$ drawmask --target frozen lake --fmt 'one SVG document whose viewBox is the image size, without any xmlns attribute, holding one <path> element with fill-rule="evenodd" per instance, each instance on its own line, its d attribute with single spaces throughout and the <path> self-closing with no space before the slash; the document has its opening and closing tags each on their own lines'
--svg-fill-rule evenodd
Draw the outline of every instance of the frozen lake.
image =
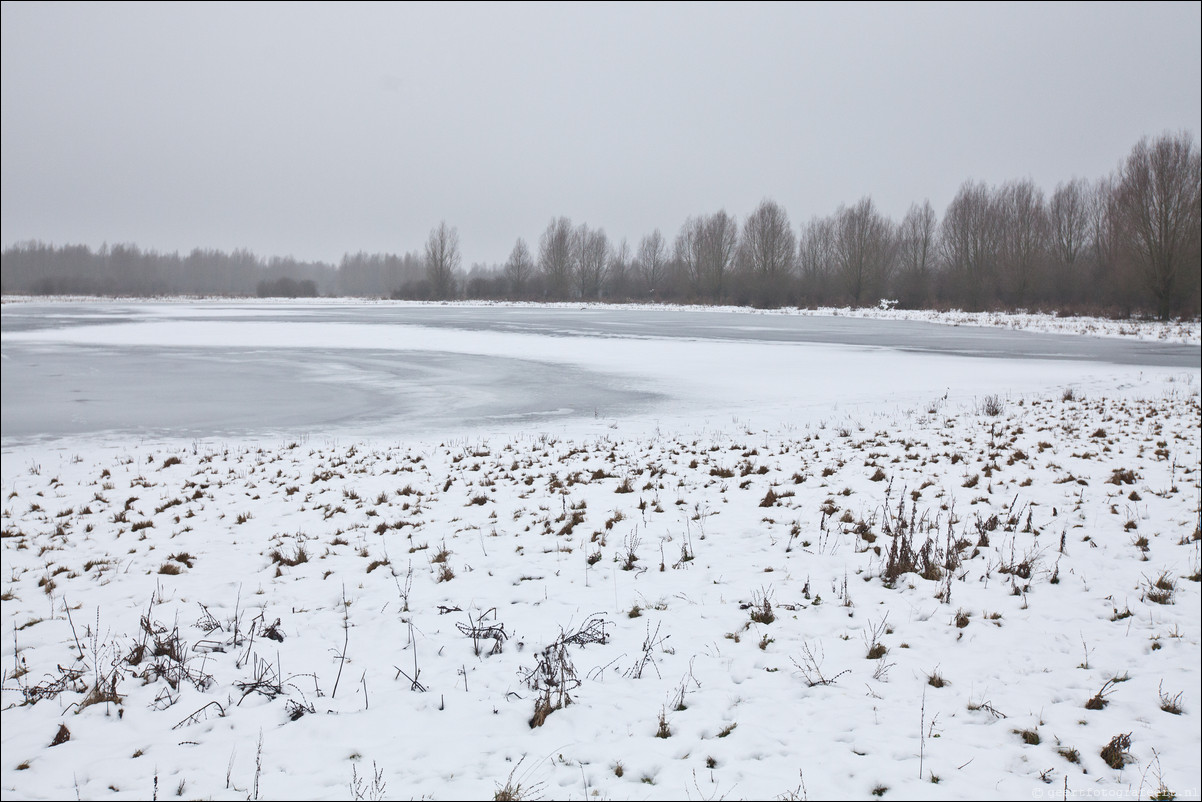
<svg viewBox="0 0 1202 802">
<path fill-rule="evenodd" d="M 799 424 L 984 394 L 1015 394 L 1113 380 L 1116 375 L 1134 383 L 1199 372 L 1199 347 L 901 321 L 724 311 L 317 303 L 196 302 L 186 303 L 7 303 L 3 310 L 3 444 L 8 447 L 62 437 L 178 436 L 185 437 L 338 435 L 404 437 L 420 434 L 476 434 L 566 422 L 670 422 L 683 414 Z"/>
</svg>

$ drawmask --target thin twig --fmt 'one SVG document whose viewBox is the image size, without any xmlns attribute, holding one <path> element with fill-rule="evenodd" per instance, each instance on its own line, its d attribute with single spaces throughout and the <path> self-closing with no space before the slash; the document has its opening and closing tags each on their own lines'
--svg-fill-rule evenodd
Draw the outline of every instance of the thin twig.
<svg viewBox="0 0 1202 802">
<path fill-rule="evenodd" d="M 70 624 L 77 649 L 79 653 L 79 660 L 84 660 L 84 654 L 77 635 L 75 626 L 74 626 L 69 605 L 64 592 L 63 599 L 63 604 Z"/>
<path fill-rule="evenodd" d="M 344 644 L 342 652 L 339 656 L 340 664 L 335 684 L 332 691 L 331 698 L 336 698 L 336 694 L 341 674 L 342 669 L 346 659 L 346 655 L 349 638 L 349 614 L 346 601 L 345 592 L 345 584 L 342 585 L 342 599 L 344 610 Z"/>
</svg>

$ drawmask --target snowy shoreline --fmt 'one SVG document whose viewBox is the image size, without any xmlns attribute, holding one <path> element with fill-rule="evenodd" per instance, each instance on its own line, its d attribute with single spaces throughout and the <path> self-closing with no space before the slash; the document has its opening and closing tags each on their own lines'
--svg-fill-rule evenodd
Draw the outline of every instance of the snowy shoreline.
<svg viewBox="0 0 1202 802">
<path fill-rule="evenodd" d="M 4 456 L 4 580 L 3 787 L 6 798 L 145 798 L 153 793 L 208 798 L 485 798 L 506 789 L 526 798 L 1021 798 L 1065 793 L 1198 796 L 1202 659 L 1199 585 L 1200 401 L 1193 373 L 1133 392 L 1119 387 L 928 404 L 798 426 L 677 422 L 652 430 L 623 424 L 453 440 L 156 442 L 16 448 Z M 1111 769 L 1101 751 L 1125 733 L 1131 742 Z"/>
<path fill-rule="evenodd" d="M 359 298 L 197 298 L 170 296 L 159 298 L 101 298 L 85 296 L 30 296 L 6 295 L 0 300 L 2 304 L 64 303 L 121 305 L 184 304 L 250 306 L 265 305 L 335 306 L 376 305 L 404 307 L 419 306 L 546 308 L 587 310 L 739 313 L 743 314 L 845 317 L 926 322 L 954 326 L 990 327 L 1058 334 L 1126 338 L 1169 343 L 1202 344 L 1202 319 L 1161 321 L 1140 319 L 1118 320 L 1085 316 L 1061 316 L 1045 313 L 966 312 L 958 310 L 907 310 L 872 307 L 855 308 L 845 307 L 757 309 L 750 307 L 628 303 L 620 304 L 569 302 L 550 303 L 485 301 L 422 302 Z"/>
</svg>

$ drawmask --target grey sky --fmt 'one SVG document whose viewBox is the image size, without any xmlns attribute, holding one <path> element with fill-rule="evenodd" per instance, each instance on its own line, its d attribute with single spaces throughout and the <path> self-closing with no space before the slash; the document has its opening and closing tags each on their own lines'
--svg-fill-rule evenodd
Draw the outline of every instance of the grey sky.
<svg viewBox="0 0 1202 802">
<path fill-rule="evenodd" d="M 1199 138 L 1202 89 L 1202 16 L 1200 3 L 1025 5 L 655 5 L 61 4 L 5 2 L 2 14 L 2 244 L 37 239 L 57 244 L 130 242 L 164 251 L 247 247 L 259 254 L 337 261 L 345 251 L 415 251 L 440 219 L 459 228 L 464 262 L 503 262 L 519 235 L 534 247 L 549 219 L 563 214 L 632 244 L 658 226 L 670 240 L 688 216 L 725 209 L 742 219 L 765 196 L 779 201 L 796 224 L 870 194 L 885 212 L 899 219 L 911 202 L 928 198 L 940 215 L 964 179 L 999 182 L 1029 176 L 1049 192 L 1061 179 L 1104 176 L 1143 135 L 1184 130 Z"/>
</svg>

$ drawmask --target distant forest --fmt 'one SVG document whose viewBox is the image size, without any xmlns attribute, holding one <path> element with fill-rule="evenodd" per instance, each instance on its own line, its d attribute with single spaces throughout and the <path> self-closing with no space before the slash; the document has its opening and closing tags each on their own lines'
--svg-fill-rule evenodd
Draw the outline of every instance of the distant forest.
<svg viewBox="0 0 1202 802">
<path fill-rule="evenodd" d="M 967 180 L 940 217 L 928 202 L 914 203 L 900 222 L 881 213 L 869 197 L 794 227 L 783 207 L 767 199 L 742 221 L 723 211 L 688 218 L 672 239 L 657 229 L 634 243 L 612 241 L 603 230 L 562 217 L 551 220 L 534 249 L 519 237 L 504 262 L 462 267 L 457 230 L 444 222 L 433 228 L 423 249 L 404 254 L 346 254 L 338 265 L 275 257 L 266 259 L 247 251 L 195 250 L 186 255 L 141 250 L 136 245 L 90 247 L 24 242 L 4 250 L 0 267 L 0 289 L 5 294 L 131 296 L 323 297 L 334 296 L 430 300 L 450 299 L 701 303 L 762 306 L 874 306 L 885 300 L 903 308 L 1024 309 L 1109 315 L 1198 316 L 1200 307 L 1200 150 L 1189 134 L 1167 134 L 1137 143 L 1115 173 L 1094 181 L 1078 178 L 1059 184 L 1049 195 L 1028 178 L 994 186 Z"/>
</svg>

